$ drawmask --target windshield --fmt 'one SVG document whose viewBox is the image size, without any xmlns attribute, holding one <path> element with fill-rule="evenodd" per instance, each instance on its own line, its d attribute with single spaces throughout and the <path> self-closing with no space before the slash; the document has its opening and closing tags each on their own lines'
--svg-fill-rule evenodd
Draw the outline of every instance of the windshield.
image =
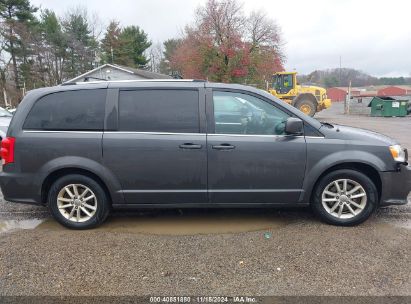
<svg viewBox="0 0 411 304">
<path fill-rule="evenodd" d="M 0 117 L 12 117 L 12 114 L 6 110 L 2 108 L 0 108 Z"/>
<path fill-rule="evenodd" d="M 321 123 L 317 120 L 309 116 L 302 113 L 292 106 L 281 100 L 277 98 L 265 91 L 257 88 L 256 92 L 261 95 L 275 102 L 280 102 L 281 106 L 285 108 L 296 115 L 296 116 L 301 118 L 301 115 L 305 121 L 310 124 L 314 127 L 318 129 L 321 127 Z"/>
</svg>

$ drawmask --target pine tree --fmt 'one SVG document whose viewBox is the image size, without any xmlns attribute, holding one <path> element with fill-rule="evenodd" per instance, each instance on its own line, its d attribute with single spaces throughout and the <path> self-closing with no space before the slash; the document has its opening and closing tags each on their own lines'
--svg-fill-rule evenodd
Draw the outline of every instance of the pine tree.
<svg viewBox="0 0 411 304">
<path fill-rule="evenodd" d="M 178 48 L 182 41 L 179 39 L 172 38 L 172 39 L 165 40 L 163 44 L 164 48 L 163 54 L 163 58 L 160 63 L 160 72 L 168 75 L 176 73 L 178 73 L 178 71 L 173 71 L 173 70 L 170 65 L 171 60 L 174 53 L 177 48 Z"/>
<path fill-rule="evenodd" d="M 31 6 L 29 0 L 2 0 L 0 3 L 0 20 L 2 24 L 0 34 L 3 38 L 5 42 L 5 51 L 10 54 L 14 76 L 14 82 L 17 90 L 19 91 L 21 78 L 21 70 L 19 66 L 19 63 L 27 64 L 27 59 L 28 51 L 27 45 L 24 39 L 30 36 L 27 32 L 30 27 L 36 20 L 34 14 L 38 8 Z"/>
<path fill-rule="evenodd" d="M 151 46 L 151 42 L 149 41 L 146 33 L 141 29 L 137 26 L 128 26 L 123 29 L 119 37 L 120 45 L 119 54 L 119 58 L 115 59 L 114 62 L 120 64 L 140 68 L 146 68 L 149 61 L 145 55 L 145 51 Z"/>
<path fill-rule="evenodd" d="M 105 63 L 114 63 L 120 56 L 121 43 L 120 39 L 121 29 L 119 26 L 119 21 L 111 21 L 106 30 L 106 32 L 101 42 L 101 48 L 103 56 L 102 61 Z"/>
<path fill-rule="evenodd" d="M 59 20 L 54 12 L 46 9 L 42 12 L 40 24 L 42 36 L 43 54 L 42 54 L 44 58 L 46 67 L 44 72 L 48 74 L 48 85 L 55 85 L 62 82 L 63 78 L 63 67 L 65 63 L 66 56 L 67 40 L 64 34 Z"/>
<path fill-rule="evenodd" d="M 87 18 L 87 12 L 84 10 L 79 9 L 69 12 L 63 23 L 63 32 L 67 40 L 67 45 L 68 59 L 66 62 L 65 67 L 68 77 L 75 77 L 93 68 L 93 64 L 96 56 L 97 43 L 91 34 Z"/>
</svg>

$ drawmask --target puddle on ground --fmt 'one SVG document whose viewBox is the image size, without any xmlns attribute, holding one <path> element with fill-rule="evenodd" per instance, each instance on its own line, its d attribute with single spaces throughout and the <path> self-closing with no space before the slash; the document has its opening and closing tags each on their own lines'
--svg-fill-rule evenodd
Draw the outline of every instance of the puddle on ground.
<svg viewBox="0 0 411 304">
<path fill-rule="evenodd" d="M 411 219 L 385 219 L 380 222 L 384 225 L 387 225 L 391 227 L 396 227 L 400 228 L 411 229 Z"/>
<path fill-rule="evenodd" d="M 224 216 L 205 214 L 204 216 L 198 215 L 169 215 L 147 216 L 115 216 L 111 217 L 101 226 L 93 231 L 124 233 L 146 234 L 165 235 L 186 235 L 209 234 L 221 234 L 268 230 L 278 229 L 290 223 L 290 220 L 284 219 L 274 216 L 262 216 L 252 215 L 248 216 L 244 215 Z M 65 229 L 54 220 L 50 219 L 36 227 L 36 229 L 55 230 Z"/>
<path fill-rule="evenodd" d="M 392 207 L 382 208 L 377 211 L 377 219 L 379 219 L 381 223 L 384 223 L 396 227 L 400 228 L 411 229 L 411 211 L 410 207 L 411 199 L 411 194 L 408 198 L 408 205 L 397 207 Z"/>
<path fill-rule="evenodd" d="M 39 226 L 43 221 L 44 223 L 44 219 L 28 219 L 24 220 L 0 220 L 0 233 L 3 233 L 15 230 L 34 229 Z"/>
<path fill-rule="evenodd" d="M 131 212 L 116 212 L 102 225 L 92 231 L 105 232 L 139 234 L 172 235 L 225 234 L 258 231 L 270 231 L 278 229 L 302 219 L 308 220 L 312 216 L 304 216 L 305 212 L 278 212 L 280 211 L 254 209 L 230 210 L 221 209 L 207 210 L 195 209 L 193 210 L 171 210 Z M 67 229 L 59 224 L 53 219 L 6 220 L 0 219 L 0 233 L 24 229 L 30 229 L 54 231 L 67 231 Z M 382 229 L 387 229 L 391 230 L 396 227 L 401 228 L 411 229 L 411 220 L 407 213 L 389 213 L 379 214 L 374 223 Z"/>
</svg>

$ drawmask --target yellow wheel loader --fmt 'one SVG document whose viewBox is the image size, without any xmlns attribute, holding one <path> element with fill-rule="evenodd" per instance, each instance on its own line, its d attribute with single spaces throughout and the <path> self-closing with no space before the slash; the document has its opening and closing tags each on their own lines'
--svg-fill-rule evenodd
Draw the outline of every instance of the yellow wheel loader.
<svg viewBox="0 0 411 304">
<path fill-rule="evenodd" d="M 297 108 L 307 115 L 312 116 L 316 113 L 331 106 L 331 99 L 328 99 L 324 88 L 313 86 L 298 85 L 297 82 L 296 72 L 278 72 L 273 75 L 272 86 L 268 91 L 273 95 Z"/>
</svg>

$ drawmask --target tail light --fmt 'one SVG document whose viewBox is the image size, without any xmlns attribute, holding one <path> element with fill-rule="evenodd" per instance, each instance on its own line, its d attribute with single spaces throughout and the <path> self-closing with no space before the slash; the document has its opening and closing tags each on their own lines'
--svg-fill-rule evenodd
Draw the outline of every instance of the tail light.
<svg viewBox="0 0 411 304">
<path fill-rule="evenodd" d="M 4 165 L 8 164 L 9 163 L 13 163 L 14 161 L 14 156 L 15 138 L 13 137 L 7 137 L 1 140 L 1 148 L 0 152 L 3 164 Z"/>
</svg>

